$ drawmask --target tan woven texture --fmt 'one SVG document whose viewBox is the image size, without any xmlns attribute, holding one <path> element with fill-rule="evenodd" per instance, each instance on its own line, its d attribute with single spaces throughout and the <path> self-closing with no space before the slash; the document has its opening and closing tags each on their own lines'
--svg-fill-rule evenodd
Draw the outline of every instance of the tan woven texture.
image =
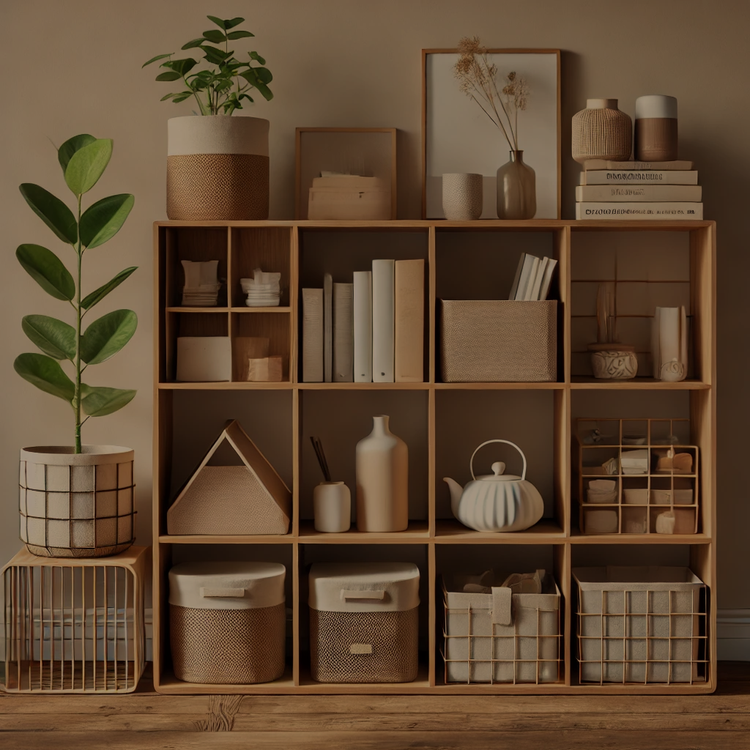
<svg viewBox="0 0 750 750">
<path fill-rule="evenodd" d="M 441 373 L 443 382 L 544 382 L 557 380 L 557 301 L 463 300 L 442 300 Z"/>
<path fill-rule="evenodd" d="M 311 673 L 314 680 L 327 683 L 396 683 L 413 681 L 417 677 L 418 665 L 418 608 L 404 611 L 388 612 L 330 612 L 310 609 Z"/>
<path fill-rule="evenodd" d="M 574 115 L 572 123 L 572 156 L 578 161 L 594 158 L 602 158 L 612 160 L 629 160 L 632 149 L 632 123 L 629 116 L 617 109 L 602 108 L 598 109 L 586 109 Z"/>
<path fill-rule="evenodd" d="M 170 220 L 264 220 L 268 218 L 269 206 L 269 160 L 268 156 L 225 154 L 199 154 L 191 155 L 167 156 L 167 214 Z"/>
<path fill-rule="evenodd" d="M 287 534 L 290 517 L 282 510 L 268 491 L 244 466 L 215 467 L 205 466 L 185 495 L 169 514 L 168 527 L 169 534 Z"/>
<path fill-rule="evenodd" d="M 272 607 L 255 609 L 233 610 L 195 609 L 170 605 L 170 641 L 175 676 L 182 681 L 207 684 L 252 684 L 272 681 L 282 676 L 285 668 L 285 604 L 280 604 Z"/>
</svg>

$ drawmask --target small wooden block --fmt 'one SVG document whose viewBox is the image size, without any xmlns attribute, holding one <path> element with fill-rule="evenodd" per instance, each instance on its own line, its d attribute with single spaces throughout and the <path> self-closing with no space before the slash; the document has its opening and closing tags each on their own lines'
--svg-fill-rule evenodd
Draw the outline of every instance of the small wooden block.
<svg viewBox="0 0 750 750">
<path fill-rule="evenodd" d="M 273 356 L 261 358 L 250 358 L 248 361 L 248 370 L 247 381 L 256 382 L 282 382 L 282 355 L 273 355 Z"/>
<path fill-rule="evenodd" d="M 234 370 L 233 379 L 237 381 L 247 381 L 251 380 L 246 370 L 248 359 L 258 359 L 268 357 L 270 345 L 270 339 L 262 337 L 249 337 L 239 336 L 234 339 Z"/>
</svg>

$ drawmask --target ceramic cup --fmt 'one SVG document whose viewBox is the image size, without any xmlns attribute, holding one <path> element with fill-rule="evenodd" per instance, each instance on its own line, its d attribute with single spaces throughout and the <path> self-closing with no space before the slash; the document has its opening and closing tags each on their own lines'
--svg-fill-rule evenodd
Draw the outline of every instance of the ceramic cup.
<svg viewBox="0 0 750 750">
<path fill-rule="evenodd" d="M 349 530 L 351 522 L 351 496 L 349 488 L 342 482 L 322 482 L 314 488 L 313 495 L 314 527 L 317 532 L 345 532 Z"/>
<path fill-rule="evenodd" d="M 481 174 L 467 173 L 451 173 L 442 175 L 442 205 L 446 220 L 463 221 L 476 220 L 480 218 L 483 206 L 483 178 Z"/>
</svg>

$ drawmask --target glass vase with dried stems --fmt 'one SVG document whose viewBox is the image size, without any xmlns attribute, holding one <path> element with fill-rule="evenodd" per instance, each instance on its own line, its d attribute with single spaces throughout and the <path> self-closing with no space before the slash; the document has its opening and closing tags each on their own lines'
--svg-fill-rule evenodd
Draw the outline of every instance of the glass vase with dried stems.
<svg viewBox="0 0 750 750">
<path fill-rule="evenodd" d="M 459 44 L 459 57 L 453 69 L 462 91 L 475 102 L 504 136 L 510 149 L 509 160 L 497 170 L 497 214 L 500 219 L 532 219 L 536 213 L 536 196 L 535 171 L 523 160 L 523 151 L 519 147 L 519 130 L 518 113 L 526 109 L 530 91 L 525 79 L 512 70 L 505 77 L 505 83 L 499 84 L 497 80 L 498 68 L 490 59 L 491 51 L 482 45 L 478 37 L 463 37 Z"/>
</svg>

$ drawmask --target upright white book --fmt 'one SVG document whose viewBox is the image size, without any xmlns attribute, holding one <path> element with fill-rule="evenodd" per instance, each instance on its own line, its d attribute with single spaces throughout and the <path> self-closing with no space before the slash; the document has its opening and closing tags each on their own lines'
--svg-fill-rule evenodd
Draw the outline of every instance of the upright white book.
<svg viewBox="0 0 750 750">
<path fill-rule="evenodd" d="M 539 294 L 537 299 L 543 301 L 547 299 L 551 285 L 551 283 L 555 268 L 558 262 L 555 258 L 546 258 L 547 262 L 545 269 Z"/>
<path fill-rule="evenodd" d="M 323 354 L 323 289 L 302 288 L 302 376 L 303 382 L 323 382 L 324 375 Z"/>
<path fill-rule="evenodd" d="M 353 345 L 354 367 L 354 382 L 372 382 L 372 271 L 354 271 L 353 276 L 353 327 L 354 341 Z"/>
<path fill-rule="evenodd" d="M 640 185 L 580 185 L 576 187 L 576 201 L 603 201 L 626 202 L 647 201 L 652 202 L 675 201 L 700 202 L 702 198 L 702 187 L 698 185 L 660 185 L 656 184 Z"/>
<path fill-rule="evenodd" d="M 333 283 L 331 273 L 324 273 L 323 298 L 323 349 L 324 371 L 324 382 L 333 382 Z"/>
<path fill-rule="evenodd" d="M 353 282 L 334 282 L 333 287 L 333 382 L 353 382 Z"/>
<path fill-rule="evenodd" d="M 372 261 L 372 303 L 373 349 L 372 361 L 373 375 L 373 382 L 394 382 L 394 287 L 395 261 L 391 259 L 377 259 Z"/>
<path fill-rule="evenodd" d="M 525 299 L 529 301 L 538 301 L 540 297 L 541 288 L 549 258 L 545 257 L 537 260 L 540 260 L 536 265 L 535 273 L 526 296 Z"/>
<path fill-rule="evenodd" d="M 585 170 L 580 173 L 580 185 L 640 184 L 647 185 L 698 185 L 698 170 Z"/>
<path fill-rule="evenodd" d="M 576 219 L 581 220 L 613 219 L 620 220 L 701 220 L 703 216 L 703 204 L 698 202 L 576 202 Z"/>
<path fill-rule="evenodd" d="M 521 301 L 525 300 L 531 284 L 533 283 L 533 276 L 535 271 L 538 267 L 539 262 L 539 258 L 524 252 L 522 255 L 523 263 L 517 288 L 515 294 L 512 299 Z"/>
<path fill-rule="evenodd" d="M 395 382 L 423 382 L 424 378 L 424 283 L 425 263 L 424 259 L 395 260 L 395 270 L 394 293 L 395 298 L 394 341 L 395 352 L 394 365 Z"/>
</svg>

